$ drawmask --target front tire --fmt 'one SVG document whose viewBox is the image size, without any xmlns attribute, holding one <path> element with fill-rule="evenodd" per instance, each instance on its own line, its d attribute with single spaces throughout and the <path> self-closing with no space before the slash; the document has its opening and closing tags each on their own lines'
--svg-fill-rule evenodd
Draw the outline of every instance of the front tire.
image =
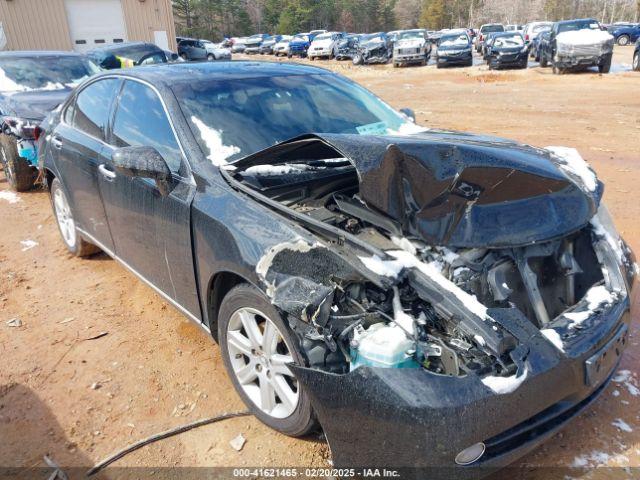
<svg viewBox="0 0 640 480">
<path fill-rule="evenodd" d="M 289 329 L 282 320 L 278 312 L 261 291 L 252 285 L 242 284 L 233 288 L 225 297 L 221 305 L 218 320 L 218 332 L 224 365 L 236 390 L 250 410 L 257 418 L 270 427 L 284 434 L 296 437 L 306 435 L 316 427 L 317 423 L 308 395 L 285 364 L 292 363 L 304 366 L 305 361 Z"/>
<path fill-rule="evenodd" d="M 80 257 L 90 256 L 100 251 L 98 247 L 84 240 L 81 235 L 77 230 L 74 218 L 66 195 L 59 180 L 54 178 L 50 187 L 50 197 L 55 217 L 64 243 L 68 251 L 75 256 Z"/>
<path fill-rule="evenodd" d="M 208 54 L 207 57 L 207 61 L 215 61 L 216 59 L 214 55 L 212 54 Z"/>
<path fill-rule="evenodd" d="M 627 35 L 621 35 L 617 40 L 617 44 L 621 46 L 625 46 L 629 44 L 630 42 L 630 37 Z"/>
<path fill-rule="evenodd" d="M 640 71 L 640 52 L 636 52 L 634 55 L 633 60 L 633 70 L 636 71 Z"/>
<path fill-rule="evenodd" d="M 20 192 L 28 191 L 32 188 L 36 177 L 36 172 L 26 159 L 18 156 L 17 143 L 15 139 L 7 135 L 2 134 L 0 137 L 0 162 L 2 163 L 7 181 L 13 190 Z"/>
<path fill-rule="evenodd" d="M 599 73 L 603 74 L 607 74 L 610 72 L 612 61 L 612 54 L 610 54 L 605 57 L 602 62 L 598 66 Z"/>
</svg>

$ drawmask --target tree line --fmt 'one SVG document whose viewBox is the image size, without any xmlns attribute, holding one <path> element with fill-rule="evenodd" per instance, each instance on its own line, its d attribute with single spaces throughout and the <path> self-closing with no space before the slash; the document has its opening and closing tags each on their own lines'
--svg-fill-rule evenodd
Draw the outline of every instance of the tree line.
<svg viewBox="0 0 640 480">
<path fill-rule="evenodd" d="M 483 23 L 494 22 L 521 24 L 535 20 L 557 20 L 575 18 L 593 17 L 604 23 L 612 23 L 616 21 L 640 21 L 640 0 L 173 0 L 174 15 L 178 35 L 218 40 L 224 37 L 249 35 L 255 33 L 274 33 L 289 34 L 323 28 L 331 30 L 355 32 L 370 32 L 412 28 L 426 28 L 434 30 L 461 27 L 478 27 Z"/>
</svg>

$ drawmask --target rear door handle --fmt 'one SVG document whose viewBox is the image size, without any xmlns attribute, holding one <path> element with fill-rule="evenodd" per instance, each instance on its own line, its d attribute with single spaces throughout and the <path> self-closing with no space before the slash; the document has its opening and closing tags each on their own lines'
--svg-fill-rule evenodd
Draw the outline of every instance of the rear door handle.
<svg viewBox="0 0 640 480">
<path fill-rule="evenodd" d="M 53 146 L 55 148 L 59 150 L 62 149 L 63 143 L 60 137 L 56 135 L 54 135 L 51 139 L 51 143 Z"/>
<path fill-rule="evenodd" d="M 100 173 L 106 180 L 111 181 L 116 178 L 116 173 L 113 171 L 108 169 L 105 164 L 100 164 L 98 168 L 98 169 Z"/>
</svg>

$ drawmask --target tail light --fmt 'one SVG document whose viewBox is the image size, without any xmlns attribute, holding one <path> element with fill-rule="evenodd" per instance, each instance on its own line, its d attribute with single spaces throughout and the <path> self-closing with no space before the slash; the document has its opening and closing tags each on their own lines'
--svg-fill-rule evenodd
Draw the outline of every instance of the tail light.
<svg viewBox="0 0 640 480">
<path fill-rule="evenodd" d="M 480 34 L 480 41 L 483 41 L 484 39 L 484 35 L 482 34 Z"/>
<path fill-rule="evenodd" d="M 528 33 L 527 35 L 526 33 L 525 37 L 525 41 L 529 41 L 530 38 Z"/>
</svg>

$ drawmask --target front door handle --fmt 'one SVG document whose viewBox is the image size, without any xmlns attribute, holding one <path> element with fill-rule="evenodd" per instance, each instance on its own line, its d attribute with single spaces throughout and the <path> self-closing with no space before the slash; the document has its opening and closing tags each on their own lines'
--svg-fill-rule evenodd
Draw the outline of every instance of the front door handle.
<svg viewBox="0 0 640 480">
<path fill-rule="evenodd" d="M 56 135 L 53 135 L 51 139 L 51 143 L 53 147 L 59 150 L 62 149 L 63 143 L 60 137 Z"/>
<path fill-rule="evenodd" d="M 116 173 L 113 171 L 108 169 L 105 164 L 100 164 L 98 168 L 98 169 L 100 173 L 106 180 L 111 181 L 116 178 Z"/>
</svg>

